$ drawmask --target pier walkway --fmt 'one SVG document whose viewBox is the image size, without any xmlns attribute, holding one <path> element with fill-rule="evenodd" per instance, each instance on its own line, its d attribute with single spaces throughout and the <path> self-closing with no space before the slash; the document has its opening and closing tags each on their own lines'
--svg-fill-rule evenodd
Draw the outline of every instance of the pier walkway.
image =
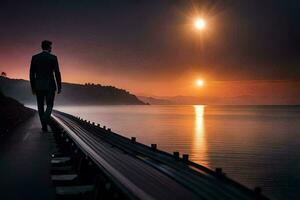
<svg viewBox="0 0 300 200">
<path fill-rule="evenodd" d="M 8 199 L 12 200 L 27 199 L 37 199 L 50 200 L 55 199 L 55 189 L 52 185 L 50 173 L 50 166 L 51 148 L 49 140 L 52 136 L 51 133 L 42 133 L 37 113 L 35 115 L 23 123 L 12 132 L 5 136 L 5 138 L 1 138 L 0 145 L 0 199 L 3 200 Z"/>
</svg>

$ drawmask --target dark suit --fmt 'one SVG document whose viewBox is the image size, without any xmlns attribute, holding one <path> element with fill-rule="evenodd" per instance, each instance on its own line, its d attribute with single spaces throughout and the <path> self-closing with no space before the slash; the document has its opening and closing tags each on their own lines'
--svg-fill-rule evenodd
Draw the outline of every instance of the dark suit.
<svg viewBox="0 0 300 200">
<path fill-rule="evenodd" d="M 56 89 L 61 90 L 61 77 L 57 57 L 48 52 L 44 51 L 33 56 L 31 61 L 30 70 L 30 78 L 31 88 L 34 93 L 36 93 L 38 108 L 40 119 L 43 127 L 46 127 L 52 111 Z M 47 108 L 44 112 L 44 103 L 46 99 Z"/>
</svg>

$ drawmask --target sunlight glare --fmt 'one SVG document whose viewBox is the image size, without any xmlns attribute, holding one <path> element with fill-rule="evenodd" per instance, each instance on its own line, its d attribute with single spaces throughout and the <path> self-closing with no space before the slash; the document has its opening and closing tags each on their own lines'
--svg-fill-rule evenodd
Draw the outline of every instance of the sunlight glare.
<svg viewBox="0 0 300 200">
<path fill-rule="evenodd" d="M 196 85 L 199 87 L 203 87 L 204 85 L 204 80 L 200 79 L 196 80 Z"/>
<path fill-rule="evenodd" d="M 199 156 L 198 160 L 196 161 L 208 167 L 210 166 L 207 154 L 207 147 L 205 133 L 205 127 L 204 120 L 205 106 L 203 105 L 194 105 L 195 119 L 195 134 L 193 143 L 193 147 L 192 151 L 194 155 L 195 154 Z"/>
<path fill-rule="evenodd" d="M 203 18 L 199 18 L 197 19 L 196 19 L 194 23 L 194 27 L 199 30 L 201 30 L 205 29 L 206 25 L 206 23 L 204 19 Z"/>
</svg>

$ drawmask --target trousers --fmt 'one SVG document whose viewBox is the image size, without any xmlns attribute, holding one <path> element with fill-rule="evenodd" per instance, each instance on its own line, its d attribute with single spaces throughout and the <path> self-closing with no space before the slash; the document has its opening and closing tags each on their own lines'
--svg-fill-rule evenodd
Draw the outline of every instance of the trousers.
<svg viewBox="0 0 300 200">
<path fill-rule="evenodd" d="M 37 101 L 38 111 L 42 127 L 47 127 L 47 124 L 49 124 L 50 118 L 54 103 L 55 91 L 36 91 L 36 95 Z M 45 108 L 45 100 L 46 102 L 46 111 Z"/>
</svg>

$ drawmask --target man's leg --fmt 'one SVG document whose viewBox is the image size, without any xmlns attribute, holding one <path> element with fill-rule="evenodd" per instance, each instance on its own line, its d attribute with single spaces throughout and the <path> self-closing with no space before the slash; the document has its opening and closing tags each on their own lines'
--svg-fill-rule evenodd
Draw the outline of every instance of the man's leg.
<svg viewBox="0 0 300 200">
<path fill-rule="evenodd" d="M 41 123 L 43 129 L 45 129 L 46 125 L 44 119 L 44 108 L 45 94 L 43 92 L 39 91 L 36 92 L 37 101 L 38 111 Z"/>
<path fill-rule="evenodd" d="M 44 114 L 44 118 L 47 123 L 48 124 L 49 124 L 50 118 L 54 103 L 55 91 L 50 91 L 52 92 L 48 92 L 46 96 L 46 103 L 47 107 L 45 112 Z"/>
</svg>

